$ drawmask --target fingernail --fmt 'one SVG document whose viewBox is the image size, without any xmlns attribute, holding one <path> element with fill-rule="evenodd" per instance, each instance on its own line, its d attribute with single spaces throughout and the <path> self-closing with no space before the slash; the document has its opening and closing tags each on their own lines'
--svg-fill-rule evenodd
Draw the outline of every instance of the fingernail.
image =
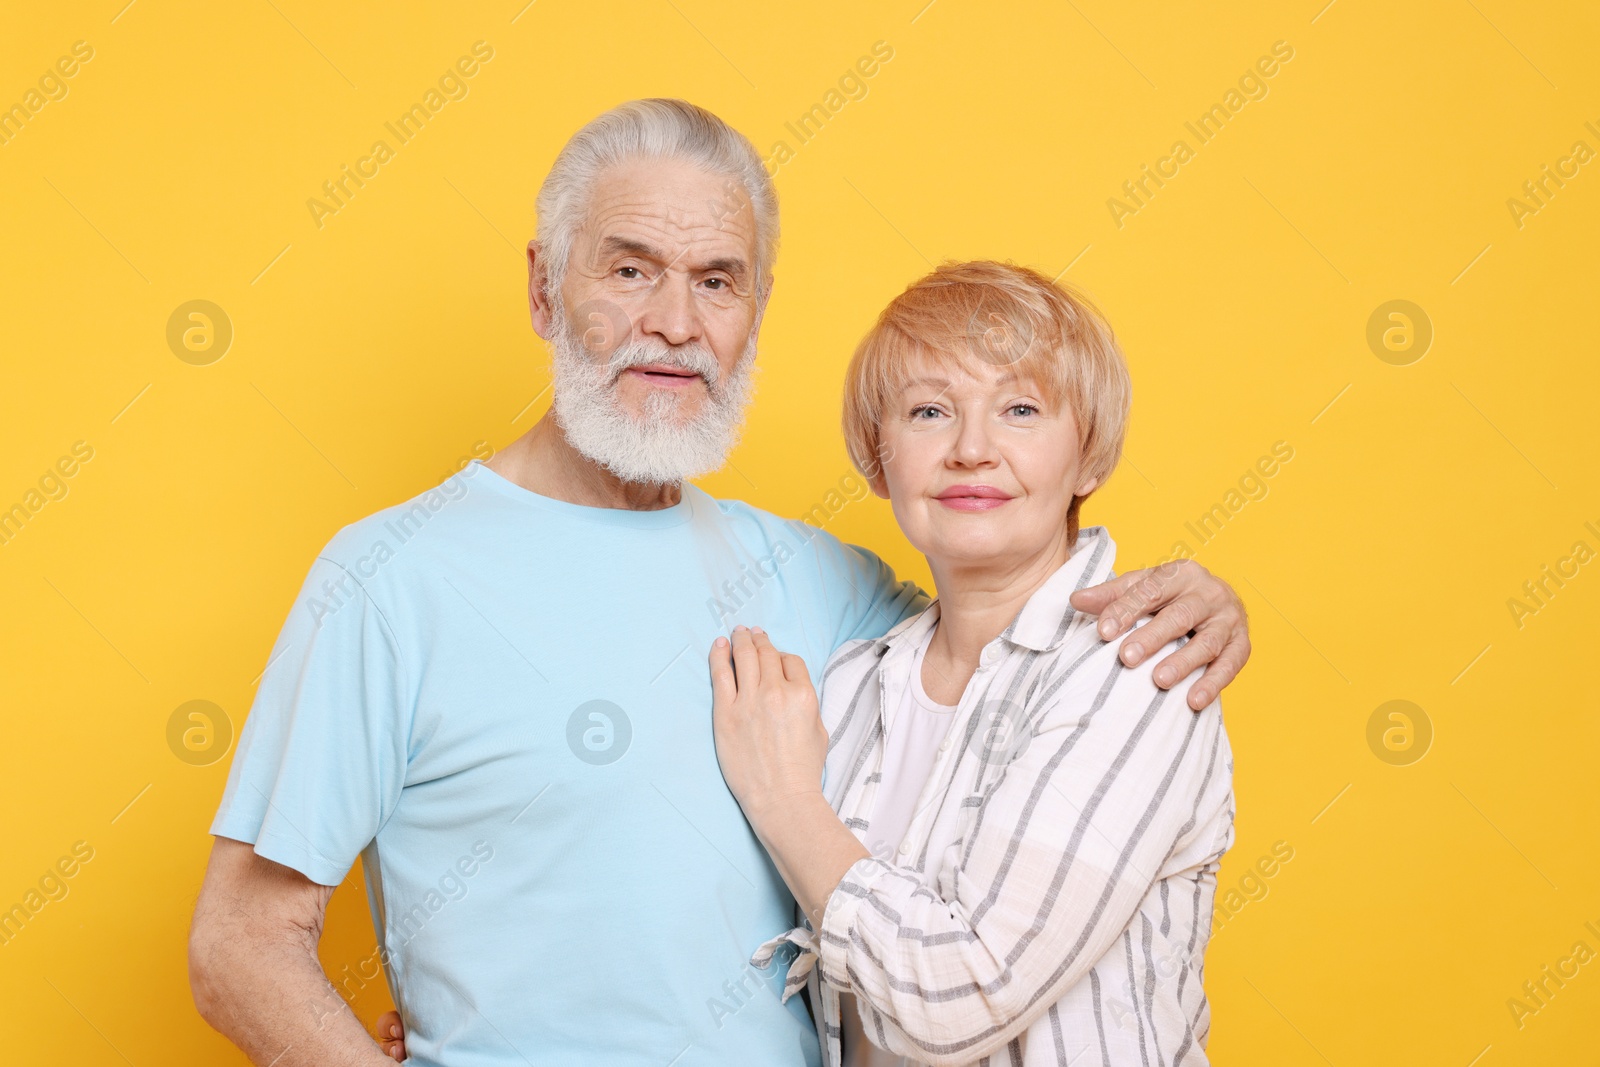
<svg viewBox="0 0 1600 1067">
<path fill-rule="evenodd" d="M 1192 693 L 1193 700 L 1198 703 L 1200 709 L 1202 709 L 1210 703 L 1211 699 L 1210 694 L 1206 691 L 1202 689 L 1194 689 Z"/>
<path fill-rule="evenodd" d="M 1158 685 L 1165 686 L 1169 685 L 1173 682 L 1175 672 L 1173 668 L 1167 667 L 1163 667 L 1156 671 L 1154 677 Z"/>
<path fill-rule="evenodd" d="M 757 626 L 752 629 L 752 632 L 755 634 L 765 635 L 765 631 L 761 627 Z"/>
<path fill-rule="evenodd" d="M 1116 622 L 1114 617 L 1109 615 L 1102 618 L 1099 624 L 1099 629 L 1101 634 L 1108 637 L 1114 633 L 1116 626 Z"/>
<path fill-rule="evenodd" d="M 741 623 L 734 628 L 734 632 L 737 633 L 748 630 L 746 629 L 748 628 Z"/>
<path fill-rule="evenodd" d="M 1136 644 L 1124 644 L 1122 651 L 1124 660 L 1131 663 L 1141 654 L 1141 648 Z"/>
<path fill-rule="evenodd" d="M 719 648 L 723 648 L 728 645 L 728 641 L 726 638 L 719 636 L 714 640 L 714 647 Z"/>
</svg>

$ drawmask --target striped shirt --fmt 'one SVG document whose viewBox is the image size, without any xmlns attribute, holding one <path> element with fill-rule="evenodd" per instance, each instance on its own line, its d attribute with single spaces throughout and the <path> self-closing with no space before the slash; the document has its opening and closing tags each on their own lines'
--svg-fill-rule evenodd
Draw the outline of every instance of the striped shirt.
<svg viewBox="0 0 1600 1067">
<path fill-rule="evenodd" d="M 786 940 L 802 950 L 789 970 L 785 998 L 809 984 L 828 1067 L 840 1065 L 840 993 L 853 992 L 872 1042 L 918 1064 L 1055 1065 L 1204 1064 L 1210 1010 L 1201 984 L 1219 861 L 1233 840 L 1232 760 L 1217 701 L 1195 714 L 1185 699 L 1200 670 L 1165 692 L 1151 680 L 1158 654 L 1131 669 L 1118 659 L 1121 640 L 1102 642 L 1092 617 L 1074 611 L 1067 599 L 1074 590 L 1112 578 L 1115 546 L 1104 527 L 1084 528 L 1069 560 L 1030 598 L 1010 626 L 985 648 L 920 797 L 896 865 L 876 856 L 855 862 L 829 898 L 819 934 L 806 923 L 763 944 L 752 962 L 764 967 Z M 938 620 L 938 602 L 879 639 L 849 642 L 836 651 L 824 673 L 820 707 L 830 734 L 824 792 L 841 819 L 864 841 L 869 840 L 885 741 L 917 645 Z"/>
</svg>

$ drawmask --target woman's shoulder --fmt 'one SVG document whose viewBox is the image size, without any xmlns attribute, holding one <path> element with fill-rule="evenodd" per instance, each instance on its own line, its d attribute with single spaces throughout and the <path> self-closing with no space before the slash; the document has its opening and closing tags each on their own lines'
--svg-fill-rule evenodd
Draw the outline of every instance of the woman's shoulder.
<svg viewBox="0 0 1600 1067">
<path fill-rule="evenodd" d="M 1204 673 L 1203 665 L 1165 689 L 1154 681 L 1154 670 L 1169 656 L 1183 647 L 1190 638 L 1178 637 L 1149 652 L 1139 664 L 1130 666 L 1121 658 L 1124 646 L 1140 635 L 1151 619 L 1144 618 L 1119 637 L 1104 641 L 1098 634 L 1093 616 L 1083 616 L 1084 625 L 1075 628 L 1074 635 L 1059 646 L 1049 681 L 1040 691 L 1053 693 L 1058 713 L 1075 716 L 1102 703 L 1147 705 L 1152 702 L 1185 706 L 1191 689 Z M 1220 715 L 1220 701 L 1215 697 L 1203 711 Z"/>
</svg>

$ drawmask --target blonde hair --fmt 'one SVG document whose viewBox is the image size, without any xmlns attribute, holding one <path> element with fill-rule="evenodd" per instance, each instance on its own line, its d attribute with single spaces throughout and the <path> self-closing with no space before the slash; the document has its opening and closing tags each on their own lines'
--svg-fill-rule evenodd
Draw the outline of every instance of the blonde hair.
<svg viewBox="0 0 1600 1067">
<path fill-rule="evenodd" d="M 1088 299 L 1028 268 L 995 261 L 948 262 L 909 286 L 886 307 L 856 349 L 846 374 L 842 428 L 852 463 L 873 483 L 881 485 L 883 420 L 911 379 L 915 360 L 926 357 L 937 366 L 971 368 L 976 360 L 1010 368 L 1020 377 L 1032 381 L 1052 403 L 1069 405 L 1077 425 L 1083 476 L 1103 485 L 1118 463 L 1125 435 L 1131 398 L 1130 376 L 1109 324 Z M 1067 516 L 1069 538 L 1076 539 L 1080 506 L 1087 495 L 1074 498 Z"/>
</svg>

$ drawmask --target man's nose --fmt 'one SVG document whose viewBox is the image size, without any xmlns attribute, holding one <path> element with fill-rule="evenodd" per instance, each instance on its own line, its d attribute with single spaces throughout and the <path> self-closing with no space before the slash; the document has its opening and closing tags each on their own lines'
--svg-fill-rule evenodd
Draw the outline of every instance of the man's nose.
<svg viewBox="0 0 1600 1067">
<path fill-rule="evenodd" d="M 657 335 L 670 345 L 675 346 L 702 339 L 702 324 L 692 290 L 692 283 L 686 274 L 668 269 L 660 274 L 644 298 L 638 325 L 644 333 Z"/>
</svg>

